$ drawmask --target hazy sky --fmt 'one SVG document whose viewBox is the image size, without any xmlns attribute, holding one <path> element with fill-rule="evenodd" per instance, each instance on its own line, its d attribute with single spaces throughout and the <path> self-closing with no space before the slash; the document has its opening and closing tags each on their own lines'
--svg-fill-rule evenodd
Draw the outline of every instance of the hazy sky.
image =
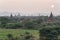
<svg viewBox="0 0 60 40">
<path fill-rule="evenodd" d="M 21 15 L 38 15 L 40 13 L 42 15 L 49 15 L 52 9 L 53 9 L 53 14 L 56 15 L 60 15 L 60 0 L 0 0 L 0 15 L 9 15 L 11 12 L 20 12 Z M 54 7 L 55 8 L 51 8 L 52 4 Z M 15 14 L 17 13 L 12 13 Z M 9 11 L 10 13 L 8 13 Z M 2 12 L 3 12 L 3 13 L 2 14 Z M 4 12 L 5 12 L 5 13 L 4 14 Z"/>
</svg>

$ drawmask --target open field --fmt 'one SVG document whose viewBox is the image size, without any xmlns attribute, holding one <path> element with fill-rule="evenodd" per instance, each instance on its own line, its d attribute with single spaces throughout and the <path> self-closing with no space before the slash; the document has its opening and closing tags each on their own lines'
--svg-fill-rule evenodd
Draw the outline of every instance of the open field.
<svg viewBox="0 0 60 40">
<path fill-rule="evenodd" d="M 7 34 L 12 34 L 14 36 L 24 35 L 25 32 L 28 32 L 32 34 L 33 35 L 39 35 L 38 30 L 31 30 L 19 29 L 0 29 L 0 39 L 4 39 L 7 38 Z"/>
</svg>

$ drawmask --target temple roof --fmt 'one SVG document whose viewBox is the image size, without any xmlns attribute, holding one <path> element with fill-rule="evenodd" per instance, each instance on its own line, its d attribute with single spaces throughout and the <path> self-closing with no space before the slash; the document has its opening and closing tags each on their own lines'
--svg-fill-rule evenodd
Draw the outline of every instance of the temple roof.
<svg viewBox="0 0 60 40">
<path fill-rule="evenodd" d="M 53 16 L 52 11 L 49 17 L 49 18 L 53 18 Z"/>
<path fill-rule="evenodd" d="M 52 11 L 48 19 L 48 22 L 52 22 L 52 23 L 56 22 L 56 20 L 52 13 Z"/>
</svg>

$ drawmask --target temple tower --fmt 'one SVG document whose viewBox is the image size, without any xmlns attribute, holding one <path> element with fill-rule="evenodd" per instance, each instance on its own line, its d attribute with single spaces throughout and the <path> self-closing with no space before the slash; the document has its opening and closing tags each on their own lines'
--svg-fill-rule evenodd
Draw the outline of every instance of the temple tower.
<svg viewBox="0 0 60 40">
<path fill-rule="evenodd" d="M 52 11 L 48 19 L 48 22 L 53 23 L 57 22 L 56 21 L 55 17 L 53 16 Z"/>
</svg>

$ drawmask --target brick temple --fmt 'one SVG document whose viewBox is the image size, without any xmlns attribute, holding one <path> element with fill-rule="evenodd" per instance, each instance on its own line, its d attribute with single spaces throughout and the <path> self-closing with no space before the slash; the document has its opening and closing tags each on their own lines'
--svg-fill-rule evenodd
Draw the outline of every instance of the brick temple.
<svg viewBox="0 0 60 40">
<path fill-rule="evenodd" d="M 55 17 L 53 16 L 52 11 L 50 15 L 48 18 L 47 23 L 55 23 L 56 21 Z"/>
</svg>

